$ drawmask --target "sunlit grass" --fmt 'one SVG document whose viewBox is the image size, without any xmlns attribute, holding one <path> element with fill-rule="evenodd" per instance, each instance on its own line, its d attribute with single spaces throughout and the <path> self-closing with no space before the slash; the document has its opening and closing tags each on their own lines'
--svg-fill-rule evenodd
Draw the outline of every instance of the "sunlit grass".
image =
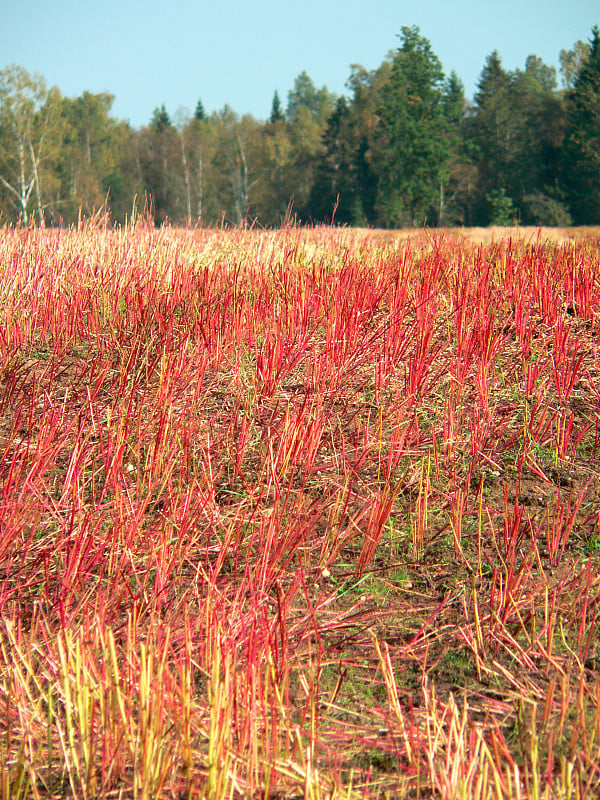
<svg viewBox="0 0 600 800">
<path fill-rule="evenodd" d="M 127 229 L 3 230 L 0 239 L 0 797 L 307 797 L 594 798 L 600 790 L 600 705 L 598 619 L 600 374 L 598 360 L 600 286 L 598 238 L 556 245 L 542 240 L 471 245 L 460 236 L 424 234 L 411 244 L 356 230 L 159 231 L 140 225 Z"/>
</svg>

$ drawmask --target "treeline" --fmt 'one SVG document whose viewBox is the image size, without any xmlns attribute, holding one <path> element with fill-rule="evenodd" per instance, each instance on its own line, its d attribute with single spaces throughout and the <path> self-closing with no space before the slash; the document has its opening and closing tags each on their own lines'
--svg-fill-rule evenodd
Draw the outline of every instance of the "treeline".
<svg viewBox="0 0 600 800">
<path fill-rule="evenodd" d="M 600 224 L 600 30 L 595 26 L 589 43 L 579 42 L 559 55 L 564 88 L 558 89 L 556 71 L 531 54 L 522 69 L 506 71 L 496 51 L 485 60 L 473 102 L 468 101 L 457 75 L 446 76 L 428 40 L 414 27 L 403 27 L 399 45 L 373 72 L 354 65 L 347 83 L 349 96 L 337 97 L 323 87 L 318 89 L 305 71 L 297 77 L 284 108 L 276 91 L 268 121 L 235 113 L 229 106 L 207 116 L 200 100 L 192 116 L 180 112 L 172 119 L 163 105 L 155 110 L 148 125 L 138 129 L 111 116 L 113 98 L 108 92 L 69 98 L 17 65 L 0 71 L 0 222 L 68 224 L 105 206 L 117 223 L 130 218 L 134 208 L 149 207 L 157 224 L 241 224 L 278 225 L 291 211 L 300 222 L 333 222 L 356 226 L 392 227 L 508 224 L 517 223 L 539 225 Z"/>
</svg>

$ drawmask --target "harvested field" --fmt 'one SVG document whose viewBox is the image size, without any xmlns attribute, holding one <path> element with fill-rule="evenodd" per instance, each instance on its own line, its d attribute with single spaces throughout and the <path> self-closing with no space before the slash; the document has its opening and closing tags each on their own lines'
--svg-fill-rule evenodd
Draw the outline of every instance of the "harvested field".
<svg viewBox="0 0 600 800">
<path fill-rule="evenodd" d="M 87 227 L 70 230 L 4 229 L 0 237 L 0 798 L 490 798 L 594 798 L 600 794 L 600 241 L 597 229 L 385 232 L 327 229 L 267 232 L 156 230 L 141 225 L 121 230 Z"/>
</svg>

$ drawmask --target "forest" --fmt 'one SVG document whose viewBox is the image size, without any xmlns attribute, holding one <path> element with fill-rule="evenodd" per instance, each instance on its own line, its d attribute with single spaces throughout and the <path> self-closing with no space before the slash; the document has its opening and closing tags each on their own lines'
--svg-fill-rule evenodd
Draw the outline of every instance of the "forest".
<svg viewBox="0 0 600 800">
<path fill-rule="evenodd" d="M 148 124 L 138 129 L 110 114 L 114 97 L 106 92 L 69 98 L 39 76 L 15 64 L 0 70 L 0 224 L 66 225 L 97 213 L 107 213 L 114 222 L 123 223 L 145 210 L 157 225 L 214 225 L 274 227 L 291 216 L 300 222 L 383 228 L 427 226 L 545 225 L 552 226 L 600 224 L 600 29 L 595 25 L 587 42 L 580 40 L 560 53 L 560 85 L 555 69 L 531 54 L 522 69 L 506 70 L 496 50 L 485 59 L 473 100 L 466 99 L 462 80 L 454 73 L 447 75 L 430 44 L 417 27 L 402 27 L 398 44 L 374 71 L 352 64 L 345 95 L 339 97 L 314 83 L 306 71 L 297 76 L 284 104 L 275 91 L 269 116 L 262 121 L 227 106 L 208 115 L 199 99 L 193 112 L 179 110 L 171 117 L 164 103 L 157 105 Z"/>
</svg>

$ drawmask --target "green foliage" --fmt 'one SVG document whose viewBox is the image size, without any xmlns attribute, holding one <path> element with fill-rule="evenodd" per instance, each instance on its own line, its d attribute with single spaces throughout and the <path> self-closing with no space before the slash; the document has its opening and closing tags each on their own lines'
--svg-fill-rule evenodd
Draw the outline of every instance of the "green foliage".
<svg viewBox="0 0 600 800">
<path fill-rule="evenodd" d="M 311 193 L 311 213 L 317 220 L 330 221 L 335 217 L 340 222 L 351 223 L 353 196 L 353 168 L 351 146 L 347 133 L 344 129 L 348 119 L 348 108 L 344 98 L 339 98 L 334 111 L 328 120 L 322 140 L 322 152 L 316 171 Z"/>
<path fill-rule="evenodd" d="M 487 59 L 481 74 L 476 95 L 474 113 L 468 116 L 465 132 L 465 140 L 471 148 L 473 162 L 477 170 L 474 215 L 479 222 L 499 224 L 501 220 L 520 218 L 528 221 L 542 210 L 538 201 L 536 210 L 532 205 L 534 197 L 558 198 L 561 175 L 561 156 L 566 121 L 562 99 L 556 90 L 556 72 L 535 55 L 528 56 L 523 70 L 507 71 L 503 68 L 499 54 L 495 50 Z M 551 209 L 547 202 L 544 217 L 561 216 L 558 207 Z M 506 198 L 510 199 L 514 207 L 508 208 Z"/>
<path fill-rule="evenodd" d="M 263 149 L 261 163 L 261 178 L 254 188 L 253 195 L 257 201 L 254 207 L 257 215 L 263 224 L 272 225 L 280 224 L 285 217 L 295 190 L 291 182 L 290 167 L 293 149 L 290 132 L 290 125 L 285 120 L 281 119 L 267 125 L 260 143 Z"/>
<path fill-rule="evenodd" d="M 0 185 L 5 199 L 14 210 L 16 217 L 26 225 L 34 212 L 39 223 L 44 224 L 47 211 L 53 204 L 53 198 L 56 181 L 56 168 L 55 157 L 62 144 L 64 127 L 60 112 L 61 93 L 56 88 L 48 89 L 42 75 L 29 73 L 23 67 L 12 65 L 0 71 Z"/>
<path fill-rule="evenodd" d="M 194 114 L 194 120 L 198 121 L 202 121 L 206 119 L 206 114 L 201 100 L 199 99 L 196 106 Z"/>
<path fill-rule="evenodd" d="M 444 76 L 441 65 L 428 40 L 421 36 L 417 27 L 403 27 L 401 36 L 402 44 L 393 57 L 390 79 L 382 89 L 377 109 L 379 118 L 378 149 L 375 167 L 379 180 L 379 204 L 388 223 L 393 226 L 412 226 L 435 222 L 441 187 L 445 178 L 450 155 L 448 124 L 444 115 Z"/>
<path fill-rule="evenodd" d="M 302 71 L 295 80 L 293 89 L 288 94 L 288 101 L 286 113 L 286 118 L 292 122 L 296 122 L 303 111 L 307 111 L 312 119 L 318 123 L 323 124 L 327 119 L 332 110 L 335 99 L 334 95 L 324 86 L 318 90 L 306 71 Z"/>
<path fill-rule="evenodd" d="M 442 99 L 442 103 L 444 115 L 449 125 L 456 129 L 458 129 L 462 121 L 466 108 L 466 102 L 464 92 L 464 87 L 454 70 L 446 80 Z"/>
<path fill-rule="evenodd" d="M 154 109 L 150 124 L 158 133 L 161 133 L 168 128 L 172 127 L 172 124 L 164 103 L 161 106 Z"/>
<path fill-rule="evenodd" d="M 163 104 L 160 108 L 155 108 L 149 126 L 140 133 L 138 156 L 145 196 L 150 199 L 155 220 L 159 225 L 185 216 L 183 177 L 180 167 L 181 153 L 177 133 Z"/>
<path fill-rule="evenodd" d="M 597 224 L 600 219 L 600 29 L 596 25 L 592 32 L 589 51 L 582 63 L 575 79 L 574 84 L 567 97 L 568 131 L 565 152 L 565 164 L 568 177 L 568 191 L 570 196 L 572 216 L 576 224 Z"/>
<path fill-rule="evenodd" d="M 62 168 L 60 172 L 62 204 L 60 211 L 62 216 L 74 216 L 79 213 L 92 214 L 103 205 L 108 196 L 116 208 L 121 200 L 129 176 L 121 168 L 122 146 L 127 138 L 127 126 L 111 118 L 110 111 L 115 97 L 107 93 L 92 94 L 87 91 L 75 99 L 62 98 L 62 115 L 65 125 L 65 131 L 62 155 Z"/>
<path fill-rule="evenodd" d="M 561 77 L 564 85 L 567 89 L 572 89 L 581 68 L 588 56 L 590 47 L 588 43 L 578 40 L 570 50 L 561 49 L 559 57 Z"/>
<path fill-rule="evenodd" d="M 550 93 L 556 90 L 556 69 L 547 65 L 537 56 L 533 55 L 529 55 L 526 60 L 525 69 L 523 73 L 517 71 L 517 75 L 522 74 L 528 86 L 530 93 L 535 93 L 539 94 Z"/>
<path fill-rule="evenodd" d="M 514 105 L 511 94 L 511 76 L 503 68 L 499 54 L 495 51 L 487 58 L 479 80 L 475 96 L 476 112 L 470 123 L 469 134 L 477 153 L 476 161 L 479 175 L 480 197 L 486 200 L 492 193 L 497 192 L 510 184 L 511 171 L 516 159 L 515 145 L 517 120 L 514 114 Z"/>
<path fill-rule="evenodd" d="M 516 210 L 512 199 L 507 195 L 505 189 L 493 190 L 486 198 L 490 208 L 490 224 L 501 226 L 506 226 L 515 224 L 517 220 L 516 215 Z"/>
<path fill-rule="evenodd" d="M 289 126 L 290 149 L 287 169 L 288 185 L 291 191 L 288 197 L 288 204 L 292 202 L 302 218 L 306 219 L 310 218 L 310 197 L 315 175 L 316 165 L 321 146 L 321 138 L 335 103 L 335 98 L 324 85 L 320 90 L 316 88 L 311 78 L 303 71 L 295 80 L 293 89 L 288 93 L 288 102 L 285 116 Z"/>
<path fill-rule="evenodd" d="M 6 222 L 70 223 L 105 206 L 115 221 L 122 222 L 131 216 L 133 205 L 150 207 L 157 224 L 241 224 L 255 220 L 264 225 L 278 225 L 291 211 L 299 220 L 359 226 L 478 225 L 519 222 L 536 225 L 596 224 L 600 219 L 600 46 L 597 26 L 589 43 L 579 42 L 559 55 L 563 90 L 557 88 L 556 71 L 532 53 L 520 69 L 506 71 L 496 50 L 485 60 L 473 102 L 466 100 L 463 86 L 455 72 L 445 77 L 441 63 L 417 27 L 403 27 L 399 45 L 374 71 L 352 64 L 345 97 L 336 98 L 325 86 L 318 88 L 305 70 L 296 77 L 284 107 L 276 90 L 267 122 L 236 114 L 229 106 L 208 116 L 200 99 L 192 115 L 178 115 L 175 125 L 163 104 L 155 108 L 148 124 L 138 130 L 111 116 L 113 96 L 105 92 L 64 99 L 56 88 L 48 89 L 43 78 L 14 65 L 0 71 L 0 213 Z"/>
<path fill-rule="evenodd" d="M 572 219 L 563 202 L 556 198 L 545 194 L 539 191 L 537 191 L 524 197 L 522 205 L 523 211 L 523 215 L 522 222 L 527 225 L 565 227 L 572 224 Z"/>
<path fill-rule="evenodd" d="M 278 92 L 276 90 L 273 97 L 271 113 L 269 119 L 270 124 L 274 125 L 279 121 L 283 120 L 284 116 L 282 107 Z"/>
</svg>

